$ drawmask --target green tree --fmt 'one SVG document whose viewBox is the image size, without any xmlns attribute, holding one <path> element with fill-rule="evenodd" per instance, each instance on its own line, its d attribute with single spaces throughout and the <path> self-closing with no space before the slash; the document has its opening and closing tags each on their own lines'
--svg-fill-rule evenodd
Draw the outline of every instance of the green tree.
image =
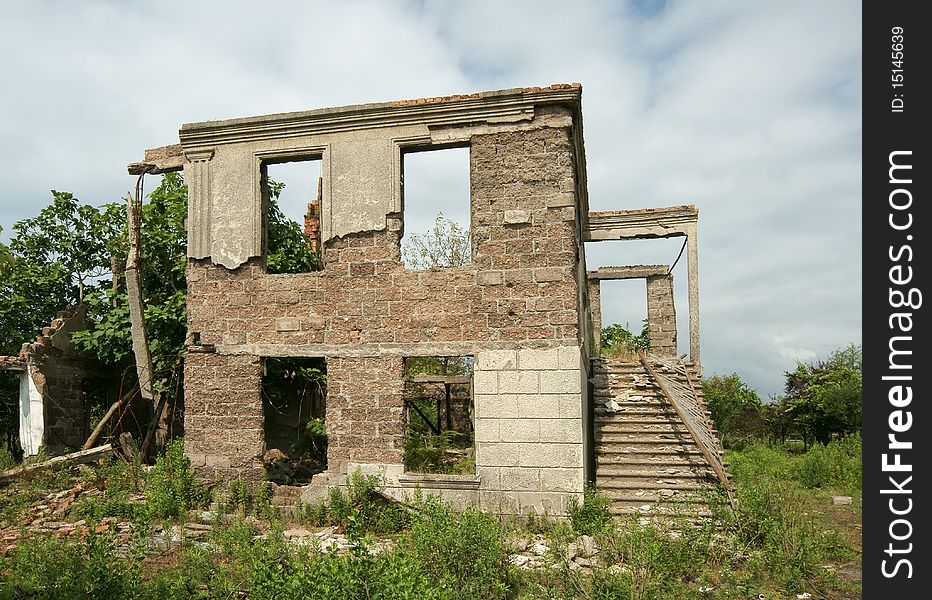
<svg viewBox="0 0 932 600">
<path fill-rule="evenodd" d="M 267 272 L 272 273 L 298 273 L 318 270 L 320 257 L 311 249 L 310 240 L 305 233 L 302 225 L 289 219 L 280 209 L 277 202 L 286 184 L 269 180 L 269 206 L 267 224 L 268 252 L 266 264 Z"/>
<path fill-rule="evenodd" d="M 123 217 L 118 204 L 110 204 L 97 208 L 81 204 L 69 193 L 53 191 L 52 204 L 41 210 L 37 217 L 20 221 L 14 225 L 4 277 L 0 283 L 0 353 L 18 352 L 20 344 L 30 340 L 65 306 L 78 304 L 102 292 L 109 283 L 110 258 L 121 243 Z"/>
<path fill-rule="evenodd" d="M 612 324 L 602 328 L 600 339 L 601 347 L 603 355 L 611 357 L 625 358 L 635 355 L 638 350 L 645 350 L 649 348 L 648 326 L 645 319 L 640 335 L 634 335 L 630 330 L 628 325 Z"/>
<path fill-rule="evenodd" d="M 852 371 L 862 372 L 862 345 L 852 343 L 845 347 L 832 351 L 829 355 L 826 364 L 834 368 L 841 367 L 845 367 Z"/>
<path fill-rule="evenodd" d="M 89 328 L 72 336 L 76 347 L 98 363 L 99 373 L 121 374 L 134 361 L 125 286 L 122 277 L 114 287 L 112 269 L 125 264 L 127 248 L 125 203 L 110 203 L 98 208 L 82 204 L 69 193 L 53 192 L 52 203 L 40 211 L 37 217 L 16 222 L 7 252 L 2 252 L 4 275 L 0 282 L 0 354 L 16 354 L 23 343 L 32 340 L 64 306 L 82 304 L 87 309 Z M 172 400 L 179 389 L 186 331 L 186 231 L 187 189 L 180 174 L 168 173 L 142 207 L 140 272 L 145 316 L 157 387 Z M 274 183 L 267 229 L 270 241 L 269 258 L 287 266 L 315 260 L 301 231 L 278 210 L 276 201 L 283 185 Z M 16 425 L 15 402 L 0 405 L 0 425 L 8 429 Z M 13 389 L 8 381 L 3 387 Z"/>
<path fill-rule="evenodd" d="M 13 255 L 9 248 L 0 241 L 0 277 L 4 276 L 13 263 Z M 2 233 L 3 229 L 0 225 L 0 233 Z"/>
<path fill-rule="evenodd" d="M 747 440 L 762 433 L 761 402 L 758 393 L 743 382 L 737 373 L 725 376 L 715 375 L 702 381 L 703 392 L 714 423 L 724 444 L 730 446 L 740 440 Z"/>
<path fill-rule="evenodd" d="M 421 270 L 425 269 L 455 267 L 467 265 L 471 260 L 471 246 L 469 230 L 455 222 L 446 218 L 442 212 L 437 214 L 433 227 L 427 232 L 423 234 L 412 233 L 405 242 L 402 251 L 403 260 L 408 268 Z"/>
<path fill-rule="evenodd" d="M 786 373 L 786 402 L 794 420 L 807 440 L 815 440 L 825 444 L 836 436 L 843 436 L 860 430 L 862 413 L 862 378 L 860 372 L 843 364 L 826 361 L 815 364 L 798 363 L 794 371 Z"/>
</svg>

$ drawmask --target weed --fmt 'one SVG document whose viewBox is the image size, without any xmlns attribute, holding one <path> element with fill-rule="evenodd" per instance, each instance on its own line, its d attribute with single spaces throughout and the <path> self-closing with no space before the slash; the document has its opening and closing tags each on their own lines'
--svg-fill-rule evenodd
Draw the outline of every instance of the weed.
<svg viewBox="0 0 932 600">
<path fill-rule="evenodd" d="M 8 584 L 14 597 L 26 597 L 39 599 L 102 598 L 133 598 L 139 583 L 138 569 L 131 563 L 125 563 L 116 559 L 112 540 L 109 536 L 91 533 L 83 543 L 49 538 L 33 538 L 24 541 L 15 549 L 10 564 L 10 576 Z"/>
<path fill-rule="evenodd" d="M 612 501 L 595 488 L 591 487 L 585 490 L 582 505 L 576 497 L 571 497 L 567 509 L 573 529 L 576 533 L 590 535 L 603 532 L 611 526 L 611 516 L 608 509 Z"/>
<path fill-rule="evenodd" d="M 148 477 L 146 489 L 150 509 L 153 516 L 159 518 L 179 518 L 188 510 L 204 504 L 207 499 L 207 491 L 197 483 L 190 468 L 190 463 L 184 452 L 182 439 L 170 441 L 163 455 L 159 456 Z"/>
<path fill-rule="evenodd" d="M 798 470 L 800 482 L 805 486 L 811 488 L 818 488 L 833 485 L 850 490 L 860 490 L 862 470 L 861 465 L 861 440 L 860 435 L 855 434 L 839 440 L 834 440 L 826 445 L 814 444 L 804 456 Z"/>
<path fill-rule="evenodd" d="M 380 497 L 374 492 L 380 480 L 373 476 L 364 476 L 358 469 L 348 477 L 346 488 L 336 487 L 330 488 L 328 500 L 302 505 L 299 509 L 302 518 L 315 527 L 327 524 L 342 525 L 350 534 L 359 535 L 370 532 L 378 534 L 398 533 L 409 525 L 411 518 L 409 511 L 403 507 Z"/>
<path fill-rule="evenodd" d="M 436 496 L 430 495 L 417 502 L 418 516 L 412 524 L 406 543 L 411 553 L 420 563 L 427 574 L 437 580 L 447 582 L 457 598 L 505 598 L 515 585 L 512 571 L 508 564 L 502 527 L 498 520 L 490 515 L 471 508 L 458 513 Z"/>
</svg>

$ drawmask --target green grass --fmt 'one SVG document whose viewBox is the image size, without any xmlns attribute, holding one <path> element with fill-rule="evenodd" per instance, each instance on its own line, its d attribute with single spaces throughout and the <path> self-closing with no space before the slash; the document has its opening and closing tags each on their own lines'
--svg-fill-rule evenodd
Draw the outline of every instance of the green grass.
<svg viewBox="0 0 932 600">
<path fill-rule="evenodd" d="M 63 520 L 87 519 L 90 523 L 111 515 L 133 522 L 130 555 L 118 558 L 112 536 L 94 533 L 83 540 L 34 536 L 21 539 L 16 549 L 0 559 L 0 598 L 230 598 L 247 591 L 250 598 L 332 598 L 539 599 L 564 598 L 644 600 L 765 597 L 790 600 L 803 591 L 828 599 L 858 596 L 860 583 L 835 576 L 825 565 L 850 568 L 860 562 L 856 525 L 860 519 L 860 440 L 846 439 L 800 454 L 759 444 L 726 455 L 737 491 L 737 510 L 704 520 L 676 517 L 648 520 L 635 516 L 611 519 L 606 498 L 593 489 L 570 508 L 567 520 L 540 516 L 500 518 L 476 510 L 456 511 L 435 497 L 416 494 L 410 510 L 385 501 L 375 493 L 379 480 L 353 473 L 345 487 L 333 489 L 325 501 L 303 507 L 299 519 L 306 525 L 337 525 L 356 547 L 344 555 L 288 544 L 282 533 L 289 525 L 269 510 L 268 487 L 236 481 L 215 491 L 214 504 L 224 509 L 204 545 L 179 545 L 164 555 L 147 556 L 141 549 L 154 524 L 186 519 L 189 510 L 208 501 L 205 489 L 197 484 L 179 448 L 172 448 L 148 474 L 141 466 L 116 462 L 23 480 L 0 495 L 4 518 L 21 515 L 51 492 L 71 487 L 73 477 L 83 472 L 84 487 L 102 490 L 101 496 L 77 501 Z M 509 563 L 517 540 L 541 539 L 548 548 L 543 569 L 521 570 Z M 600 549 L 591 568 L 579 569 L 569 557 L 569 548 L 580 545 L 583 535 L 592 536 Z M 367 552 L 376 537 L 393 539 L 393 545 L 374 555 Z M 832 506 L 829 495 L 852 495 L 857 499 L 852 506 Z M 148 500 L 130 501 L 128 495 L 148 492 Z"/>
</svg>

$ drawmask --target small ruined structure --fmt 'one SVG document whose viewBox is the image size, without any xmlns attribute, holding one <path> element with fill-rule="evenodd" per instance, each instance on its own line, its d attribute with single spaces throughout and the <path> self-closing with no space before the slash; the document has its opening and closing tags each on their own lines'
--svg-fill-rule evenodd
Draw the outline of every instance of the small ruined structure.
<svg viewBox="0 0 932 600">
<path fill-rule="evenodd" d="M 19 355 L 14 357 L 0 356 L 0 370 L 20 372 L 19 411 L 19 437 L 25 456 L 35 456 L 42 447 L 54 454 L 81 447 L 87 436 L 88 423 L 82 386 L 87 374 L 85 362 L 72 348 L 71 333 L 85 328 L 85 312 L 79 308 L 71 308 L 59 313 L 34 342 L 24 344 Z"/>
<path fill-rule="evenodd" d="M 619 467 L 630 443 L 615 439 L 604 421 L 626 404 L 657 405 L 656 398 L 630 392 L 642 383 L 641 375 L 622 384 L 598 357 L 598 282 L 607 278 L 646 278 L 650 305 L 648 323 L 655 354 L 672 357 L 677 353 L 671 274 L 657 266 L 606 268 L 587 273 L 584 241 L 686 236 L 689 268 L 691 359 L 698 363 L 697 210 L 693 207 L 589 213 L 581 109 L 581 85 L 564 85 L 335 108 L 182 125 L 178 145 L 146 151 L 144 162 L 129 165 L 132 174 L 183 170 L 188 188 L 188 352 L 185 363 L 185 448 L 194 465 L 205 477 L 260 477 L 267 440 L 261 387 L 265 360 L 283 358 L 326 359 L 327 470 L 314 480 L 335 483 L 356 469 L 383 477 L 386 492 L 400 497 L 416 488 L 497 513 L 564 512 L 571 498 L 579 498 L 587 482 L 605 480 L 600 470 Z M 407 269 L 401 260 L 400 241 L 405 224 L 404 159 L 407 153 L 451 147 L 469 148 L 472 264 L 419 271 Z M 421 382 L 471 386 L 475 475 L 429 475 L 407 472 L 403 463 L 406 396 L 405 358 L 424 357 L 469 357 L 472 367 L 470 378 L 425 379 Z M 305 224 L 323 251 L 321 269 L 310 273 L 267 274 L 267 165 L 309 159 L 322 160 L 322 182 Z M 676 447 L 685 429 L 674 424 L 655 431 Z M 652 450 L 631 456 L 665 466 L 671 454 Z M 664 413 L 629 425 L 641 431 L 654 431 Z M 688 468 L 699 474 L 690 451 Z M 619 451 L 606 453 L 609 442 Z"/>
</svg>

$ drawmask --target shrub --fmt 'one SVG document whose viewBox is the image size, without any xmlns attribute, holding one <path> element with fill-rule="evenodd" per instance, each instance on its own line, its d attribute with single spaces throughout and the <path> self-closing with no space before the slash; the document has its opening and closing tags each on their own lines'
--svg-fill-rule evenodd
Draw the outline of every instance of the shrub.
<svg viewBox="0 0 932 600">
<path fill-rule="evenodd" d="M 154 466 L 149 474 L 146 489 L 151 515 L 158 518 L 179 518 L 188 510 L 204 504 L 208 496 L 206 490 L 196 482 L 194 475 L 190 468 L 190 463 L 184 452 L 182 440 L 176 439 L 168 443 L 164 454 L 158 457 Z"/>
<path fill-rule="evenodd" d="M 595 488 L 591 487 L 585 490 L 583 501 L 581 505 L 576 497 L 571 497 L 567 510 L 573 529 L 576 533 L 590 535 L 607 530 L 611 524 L 611 515 L 609 511 L 611 500 Z"/>
<path fill-rule="evenodd" d="M 345 488 L 337 487 L 330 488 L 328 500 L 303 505 L 299 507 L 302 518 L 314 526 L 329 524 L 344 526 L 350 535 L 359 536 L 369 532 L 380 534 L 396 533 L 404 529 L 410 524 L 411 518 L 409 511 L 404 507 L 387 501 L 376 494 L 375 490 L 379 482 L 376 477 L 363 475 L 358 469 L 350 475 Z"/>
<path fill-rule="evenodd" d="M 860 490 L 862 481 L 861 444 L 860 435 L 855 434 L 839 440 L 834 440 L 827 445 L 814 444 L 803 457 L 798 470 L 799 481 L 805 486 L 811 488 L 835 485 L 845 488 Z"/>
<path fill-rule="evenodd" d="M 31 538 L 20 543 L 14 551 L 9 564 L 9 585 L 14 597 L 22 597 L 53 600 L 87 598 L 102 598 L 115 599 L 136 597 L 136 590 L 139 584 L 138 571 L 132 563 L 126 563 L 116 559 L 112 539 L 108 536 L 91 532 L 83 542 L 65 541 L 54 538 Z"/>
<path fill-rule="evenodd" d="M 458 513 L 436 496 L 415 500 L 419 514 L 412 526 L 406 541 L 407 547 L 429 576 L 450 586 L 456 598 L 505 598 L 514 585 L 508 562 L 502 527 L 498 520 L 490 515 L 471 508 Z"/>
</svg>

